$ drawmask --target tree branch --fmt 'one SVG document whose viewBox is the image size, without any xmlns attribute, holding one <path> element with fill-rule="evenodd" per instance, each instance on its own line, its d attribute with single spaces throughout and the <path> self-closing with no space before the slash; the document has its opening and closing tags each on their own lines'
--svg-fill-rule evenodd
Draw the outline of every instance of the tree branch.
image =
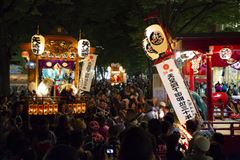
<svg viewBox="0 0 240 160">
<path fill-rule="evenodd" d="M 190 0 L 186 0 L 184 1 L 177 7 L 178 6 L 174 7 L 173 8 L 172 13 L 169 18 L 169 29 L 172 30 L 172 28 L 176 23 L 178 18 L 181 14 L 180 13 L 180 8 L 183 8 L 189 1 Z"/>
<path fill-rule="evenodd" d="M 5 13 L 9 12 L 10 10 L 11 9 L 12 9 L 15 4 L 17 0 L 12 0 L 9 5 L 4 8 L 3 7 L 0 13 L 0 17 L 3 17 Z"/>
<path fill-rule="evenodd" d="M 188 22 L 184 24 L 177 32 L 177 33 L 181 33 L 184 29 L 196 19 L 202 15 L 207 11 L 215 7 L 221 3 L 214 3 L 210 5 L 207 5 L 195 15 L 188 21 L 186 21 Z"/>
<path fill-rule="evenodd" d="M 10 18 L 7 22 L 6 20 L 6 23 L 15 23 L 17 21 L 21 21 L 26 15 L 30 14 L 32 10 L 33 10 L 37 3 L 37 0 L 33 0 L 33 1 L 30 5 L 27 11 L 22 14 L 20 18 L 16 19 L 15 20 L 11 22 L 11 20 Z"/>
</svg>

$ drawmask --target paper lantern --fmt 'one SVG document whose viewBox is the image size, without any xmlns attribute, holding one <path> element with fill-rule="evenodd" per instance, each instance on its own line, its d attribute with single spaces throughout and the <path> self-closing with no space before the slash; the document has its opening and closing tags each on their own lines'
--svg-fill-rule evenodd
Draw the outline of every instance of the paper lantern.
<svg viewBox="0 0 240 160">
<path fill-rule="evenodd" d="M 177 51 L 175 55 L 176 59 L 180 58 L 183 62 L 186 60 L 191 60 L 197 57 L 199 57 L 197 56 L 201 54 L 197 51 L 193 50 L 188 50 L 190 51 Z"/>
<path fill-rule="evenodd" d="M 232 53 L 231 49 L 227 48 L 222 48 L 219 53 L 220 54 L 220 58 L 223 59 L 227 60 L 231 58 L 232 54 Z"/>
<path fill-rule="evenodd" d="M 78 53 L 79 57 L 86 57 L 90 52 L 90 42 L 86 39 L 80 39 L 78 43 Z"/>
<path fill-rule="evenodd" d="M 146 37 L 143 41 L 143 48 L 147 56 L 152 60 L 158 59 L 159 58 L 159 54 L 153 49 L 147 39 Z"/>
<path fill-rule="evenodd" d="M 166 36 L 161 26 L 157 24 L 154 24 L 146 28 L 145 33 L 147 39 L 151 46 L 156 52 L 160 54 L 161 53 L 166 52 L 166 51 L 168 48 L 168 44 Z"/>
<path fill-rule="evenodd" d="M 240 61 L 237 62 L 231 65 L 231 67 L 235 69 L 240 70 Z"/>
<path fill-rule="evenodd" d="M 44 51 L 45 45 L 45 39 L 42 35 L 38 34 L 34 35 L 33 35 L 31 39 L 31 47 L 33 54 L 37 55 L 41 55 Z"/>
</svg>

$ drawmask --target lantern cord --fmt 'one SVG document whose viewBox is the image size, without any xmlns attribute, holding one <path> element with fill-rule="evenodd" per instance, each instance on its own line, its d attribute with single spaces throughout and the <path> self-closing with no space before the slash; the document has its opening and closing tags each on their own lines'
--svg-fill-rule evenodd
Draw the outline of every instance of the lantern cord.
<svg viewBox="0 0 240 160">
<path fill-rule="evenodd" d="M 79 31 L 79 41 L 81 38 L 81 28 Z"/>
<path fill-rule="evenodd" d="M 39 36 L 39 25 L 37 25 L 37 33 Z"/>
</svg>

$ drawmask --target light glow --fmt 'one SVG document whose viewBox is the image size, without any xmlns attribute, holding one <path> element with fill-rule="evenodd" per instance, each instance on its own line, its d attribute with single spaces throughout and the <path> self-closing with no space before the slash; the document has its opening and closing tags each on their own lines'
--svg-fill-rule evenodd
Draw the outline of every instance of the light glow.
<svg viewBox="0 0 240 160">
<path fill-rule="evenodd" d="M 220 58 L 223 59 L 227 60 L 231 58 L 232 54 L 232 53 L 231 49 L 227 48 L 222 48 L 219 53 L 220 54 Z"/>
<path fill-rule="evenodd" d="M 34 35 L 33 35 L 31 39 L 31 47 L 33 54 L 38 55 L 42 55 L 43 51 L 44 53 L 45 45 L 45 39 L 42 35 L 38 34 Z"/>
</svg>

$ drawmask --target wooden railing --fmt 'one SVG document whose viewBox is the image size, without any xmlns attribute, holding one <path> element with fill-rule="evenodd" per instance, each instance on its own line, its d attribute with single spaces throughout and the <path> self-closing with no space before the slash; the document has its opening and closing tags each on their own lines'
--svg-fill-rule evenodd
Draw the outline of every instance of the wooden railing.
<svg viewBox="0 0 240 160">
<path fill-rule="evenodd" d="M 204 124 L 208 124 L 212 125 L 213 128 L 215 132 L 225 131 L 229 131 L 231 133 L 228 135 L 233 136 L 239 135 L 240 137 L 240 120 L 239 122 L 235 121 L 237 122 L 229 121 L 205 121 Z M 239 131 L 239 133 L 236 133 L 236 131 Z M 209 129 L 207 128 L 202 128 L 205 129 Z"/>
</svg>

